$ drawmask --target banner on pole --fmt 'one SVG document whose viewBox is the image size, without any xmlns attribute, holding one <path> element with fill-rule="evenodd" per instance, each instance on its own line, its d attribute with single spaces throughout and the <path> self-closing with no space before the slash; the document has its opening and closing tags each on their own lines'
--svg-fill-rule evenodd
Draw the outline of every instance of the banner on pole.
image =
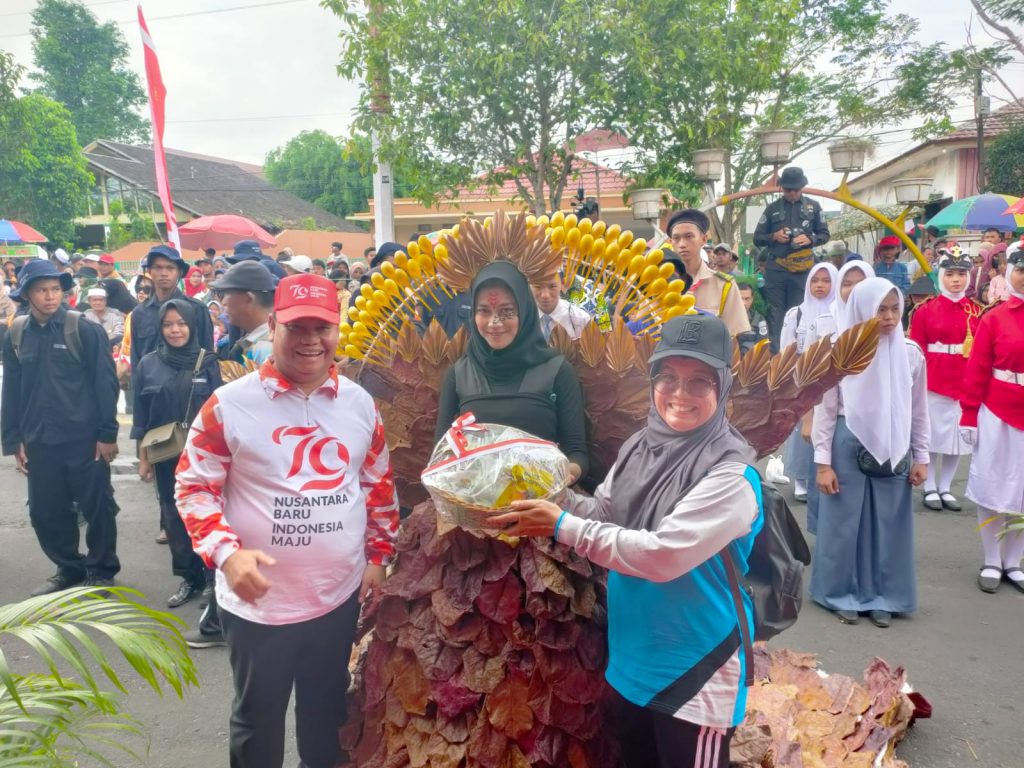
<svg viewBox="0 0 1024 768">
<path fill-rule="evenodd" d="M 180 253 L 181 249 L 179 233 L 169 185 L 163 142 L 165 119 L 165 107 L 166 89 L 163 82 L 156 50 L 145 21 L 141 4 L 136 9 L 144 48 L 145 64 L 152 123 L 152 131 L 156 181 L 158 194 L 164 211 L 168 240 Z"/>
</svg>

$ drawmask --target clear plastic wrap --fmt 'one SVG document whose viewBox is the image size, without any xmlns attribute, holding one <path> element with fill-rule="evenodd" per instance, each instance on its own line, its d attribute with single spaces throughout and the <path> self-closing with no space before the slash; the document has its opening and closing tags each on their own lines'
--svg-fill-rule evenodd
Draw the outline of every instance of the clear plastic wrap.
<svg viewBox="0 0 1024 768">
<path fill-rule="evenodd" d="M 540 439 L 521 430 L 498 424 L 476 424 L 472 414 L 464 414 L 452 427 L 434 449 L 428 467 L 423 471 L 421 478 L 435 504 L 440 518 L 467 530 L 493 532 L 482 524 L 489 517 L 508 510 L 512 500 L 531 498 L 553 499 L 568 486 L 569 461 L 554 443 Z"/>
</svg>

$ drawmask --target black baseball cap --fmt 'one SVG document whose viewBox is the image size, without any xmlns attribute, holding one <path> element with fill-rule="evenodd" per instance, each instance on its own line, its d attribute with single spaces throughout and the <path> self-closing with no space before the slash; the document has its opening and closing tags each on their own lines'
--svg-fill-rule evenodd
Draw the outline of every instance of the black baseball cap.
<svg viewBox="0 0 1024 768">
<path fill-rule="evenodd" d="M 261 292 L 273 292 L 276 288 L 275 278 L 263 264 L 257 261 L 247 260 L 236 264 L 226 271 L 224 275 L 213 283 L 211 287 L 217 291 L 235 290 Z"/>
<path fill-rule="evenodd" d="M 648 362 L 652 366 L 657 362 L 670 357 L 691 358 L 705 363 L 718 370 L 728 369 L 731 365 L 733 344 L 728 329 L 720 319 L 711 314 L 697 314 L 680 316 L 670 320 L 662 327 L 661 338 Z"/>
</svg>

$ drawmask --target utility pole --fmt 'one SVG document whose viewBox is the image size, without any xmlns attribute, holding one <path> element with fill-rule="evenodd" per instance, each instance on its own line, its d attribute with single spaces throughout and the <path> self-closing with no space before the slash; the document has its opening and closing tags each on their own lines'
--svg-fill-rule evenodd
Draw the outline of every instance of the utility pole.
<svg viewBox="0 0 1024 768">
<path fill-rule="evenodd" d="M 979 194 L 984 193 L 986 185 L 984 165 L 984 121 L 990 110 L 990 101 L 983 93 L 983 86 L 982 69 L 980 65 L 976 68 L 975 87 L 976 146 L 977 164 L 976 182 Z"/>
<path fill-rule="evenodd" d="M 380 157 L 380 124 L 382 119 L 371 129 L 371 147 L 374 165 L 373 184 L 374 201 L 375 243 L 378 248 L 385 242 L 395 241 L 392 173 L 390 163 L 383 162 Z M 368 57 L 367 75 L 371 90 L 371 111 L 382 118 L 390 113 L 390 101 L 388 89 L 388 68 L 387 55 L 376 46 L 379 36 L 378 20 L 382 14 L 383 6 L 381 0 L 367 0 L 367 9 L 371 53 Z"/>
</svg>

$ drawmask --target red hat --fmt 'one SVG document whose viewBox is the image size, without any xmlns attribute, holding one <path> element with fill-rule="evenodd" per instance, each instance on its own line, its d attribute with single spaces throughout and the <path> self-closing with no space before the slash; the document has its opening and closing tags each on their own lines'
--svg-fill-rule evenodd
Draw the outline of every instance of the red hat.
<svg viewBox="0 0 1024 768">
<path fill-rule="evenodd" d="M 901 243 L 900 239 L 897 236 L 891 235 L 882 238 L 879 243 L 879 247 L 883 248 L 888 247 L 899 247 Z"/>
<path fill-rule="evenodd" d="M 112 255 L 108 254 L 102 254 L 99 258 L 99 262 L 102 263 L 113 265 L 116 263 Z"/>
<path fill-rule="evenodd" d="M 285 323 L 304 318 L 313 318 L 336 324 L 340 324 L 340 309 L 336 286 L 333 282 L 322 276 L 303 273 L 283 278 L 278 285 L 275 296 L 274 309 L 277 322 Z"/>
</svg>

